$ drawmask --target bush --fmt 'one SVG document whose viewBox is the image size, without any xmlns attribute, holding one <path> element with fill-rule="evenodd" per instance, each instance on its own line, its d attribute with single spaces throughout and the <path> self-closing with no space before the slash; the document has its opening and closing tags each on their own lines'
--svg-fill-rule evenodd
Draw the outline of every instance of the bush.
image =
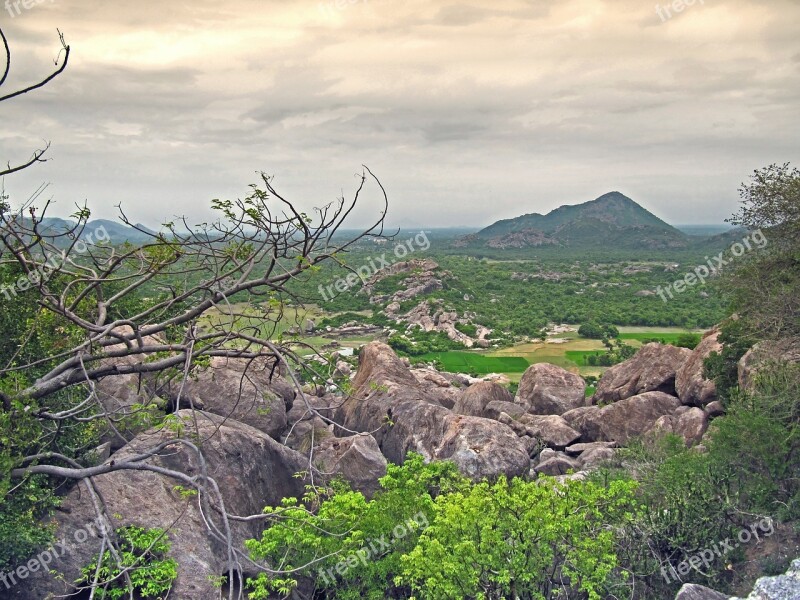
<svg viewBox="0 0 800 600">
<path fill-rule="evenodd" d="M 119 542 L 120 558 L 119 562 L 108 552 L 94 558 L 91 563 L 82 569 L 83 578 L 77 583 L 89 586 L 93 582 L 96 574 L 99 582 L 95 595 L 102 600 L 132 597 L 131 588 L 138 598 L 162 598 L 171 588 L 174 581 L 177 577 L 177 561 L 167 557 L 171 545 L 163 529 L 146 529 L 134 526 L 125 526 L 116 531 Z M 130 582 L 129 586 L 126 580 L 126 575 Z"/>
<path fill-rule="evenodd" d="M 503 597 L 536 598 L 544 590 L 552 590 L 543 597 L 599 597 L 607 579 L 617 563 L 613 548 L 616 529 L 632 519 L 634 483 L 618 481 L 608 486 L 575 481 L 561 485 L 548 478 L 534 483 L 520 479 L 474 484 L 459 474 L 452 462 L 424 463 L 422 456 L 411 454 L 403 466 L 389 465 L 381 490 L 370 501 L 338 484 L 324 495 L 312 492 L 304 500 L 313 510 L 294 500 L 285 500 L 281 508 L 267 508 L 271 525 L 259 539 L 246 542 L 254 559 L 281 562 L 285 569 L 299 568 L 317 560 L 302 573 L 316 579 L 318 598 L 382 600 L 386 598 L 458 598 Z M 265 600 L 273 590 L 287 595 L 296 584 L 293 578 L 271 579 L 265 573 L 247 583 L 253 600 Z M 562 595 L 562 578 L 572 578 L 574 590 Z M 376 551 L 375 540 L 385 540 Z"/>
<path fill-rule="evenodd" d="M 597 339 L 614 338 L 619 337 L 619 331 L 615 326 L 608 324 L 600 324 L 596 322 L 588 322 L 581 325 L 578 330 L 578 334 L 583 337 L 593 339 Z"/>
<path fill-rule="evenodd" d="M 419 598 L 583 598 L 598 599 L 602 597 L 606 582 L 617 564 L 614 548 L 614 529 L 628 522 L 633 516 L 633 483 L 618 481 L 607 487 L 588 483 L 571 481 L 561 484 L 550 478 L 539 481 L 500 478 L 495 484 L 479 483 L 467 490 L 441 496 L 436 500 L 433 523 L 422 534 L 416 547 L 402 558 L 403 573 L 395 580 L 410 585 Z"/>
</svg>

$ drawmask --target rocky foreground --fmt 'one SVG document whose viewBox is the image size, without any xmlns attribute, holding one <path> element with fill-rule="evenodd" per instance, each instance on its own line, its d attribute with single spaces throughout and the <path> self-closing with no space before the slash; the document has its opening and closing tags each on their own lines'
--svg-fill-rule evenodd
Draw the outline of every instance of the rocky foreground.
<svg viewBox="0 0 800 600">
<path fill-rule="evenodd" d="M 214 360 L 208 369 L 182 386 L 154 389 L 134 377 L 107 378 L 97 388 L 107 409 L 122 417 L 145 405 L 173 406 L 171 426 L 145 430 L 129 420 L 100 449 L 104 464 L 121 463 L 145 449 L 162 444 L 159 451 L 144 461 L 165 471 L 124 470 L 102 474 L 71 489 L 57 515 L 57 539 L 64 542 L 47 568 L 64 573 L 63 579 L 41 569 L 10 590 L 11 598 L 37 600 L 67 593 L 82 569 L 99 550 L 100 540 L 91 534 L 101 499 L 116 526 L 131 524 L 171 529 L 172 555 L 179 563 L 179 574 L 169 598 L 185 600 L 220 596 L 210 576 L 223 576 L 234 563 L 244 577 L 257 574 L 257 567 L 231 555 L 227 546 L 242 548 L 244 540 L 260 536 L 261 520 L 222 519 L 222 507 L 232 516 L 258 515 L 266 505 L 277 506 L 284 497 L 301 497 L 305 484 L 341 477 L 368 496 L 374 493 L 389 461 L 400 463 L 410 451 L 432 460 L 452 460 L 470 478 L 557 476 L 579 478 L 637 436 L 669 432 L 682 436 L 688 446 L 701 445 L 710 421 L 723 413 L 712 382 L 702 378 L 703 359 L 721 346 L 713 329 L 694 351 L 654 343 L 644 346 L 633 358 L 606 371 L 591 399 L 586 397 L 584 379 L 554 365 L 533 364 L 522 377 L 516 398 L 496 383 L 425 369 L 412 369 L 385 344 L 372 342 L 362 349 L 350 396 L 296 392 L 286 379 L 271 375 L 268 365 L 235 360 Z M 218 493 L 198 502 L 168 471 L 214 479 Z M 740 362 L 740 383 L 746 386 L 763 358 L 756 348 Z M 686 586 L 679 596 L 682 600 L 725 597 L 698 586 Z M 349 366 L 342 362 L 339 373 L 348 377 Z M 800 597 L 762 594 L 753 598 Z"/>
</svg>

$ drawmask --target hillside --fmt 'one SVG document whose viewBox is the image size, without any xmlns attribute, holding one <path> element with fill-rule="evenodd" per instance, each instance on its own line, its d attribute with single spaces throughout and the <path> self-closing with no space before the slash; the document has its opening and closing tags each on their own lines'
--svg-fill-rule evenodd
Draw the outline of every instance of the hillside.
<svg viewBox="0 0 800 600">
<path fill-rule="evenodd" d="M 462 237 L 454 244 L 459 247 L 505 249 L 520 248 L 555 248 L 606 249 L 610 248 L 647 249 L 683 249 L 690 245 L 689 237 L 657 217 L 626 196 L 618 192 L 611 192 L 583 204 L 562 206 L 545 215 L 534 213 L 499 221 L 474 234 Z"/>
</svg>

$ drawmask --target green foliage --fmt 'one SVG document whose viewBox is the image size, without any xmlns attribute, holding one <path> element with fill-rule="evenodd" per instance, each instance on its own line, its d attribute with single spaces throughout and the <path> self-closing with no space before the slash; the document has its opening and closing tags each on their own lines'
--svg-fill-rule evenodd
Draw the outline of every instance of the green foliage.
<svg viewBox="0 0 800 600">
<path fill-rule="evenodd" d="M 659 569 L 668 562 L 676 565 L 766 516 L 780 520 L 794 520 L 800 517 L 800 464 L 795 458 L 800 450 L 800 403 L 796 394 L 800 379 L 798 367 L 785 367 L 763 376 L 752 394 L 732 394 L 726 416 L 716 419 L 704 440 L 705 452 L 687 449 L 682 438 L 671 436 L 632 444 L 619 454 L 620 471 L 596 473 L 595 477 L 604 480 L 618 476 L 626 479 L 633 472 L 640 483 L 639 494 L 645 508 L 622 546 L 621 557 L 626 567 L 650 587 L 654 597 L 673 596 L 679 584 L 665 584 Z M 734 553 L 725 560 L 716 561 L 701 573 L 692 572 L 692 580 L 718 588 L 725 587 L 729 579 L 726 564 L 742 556 Z"/>
<path fill-rule="evenodd" d="M 723 345 L 721 352 L 713 352 L 704 360 L 704 375 L 715 382 L 717 394 L 726 405 L 731 396 L 738 391 L 738 363 L 740 359 L 756 341 L 747 331 L 742 320 L 727 320 L 722 326 L 718 339 Z"/>
<path fill-rule="evenodd" d="M 464 345 L 449 339 L 445 333 L 437 331 L 426 332 L 421 330 L 413 330 L 406 335 L 408 336 L 394 335 L 390 337 L 387 343 L 401 356 L 414 356 L 416 357 L 427 354 L 457 349 L 463 349 Z"/>
<path fill-rule="evenodd" d="M 578 334 L 583 337 L 593 339 L 603 339 L 619 337 L 619 330 L 611 324 L 602 324 L 595 322 L 588 322 L 581 325 L 578 330 Z"/>
<path fill-rule="evenodd" d="M 786 165 L 772 165 L 754 172 L 749 183 L 743 184 L 740 190 L 742 207 L 730 221 L 754 232 L 749 236 L 759 243 L 757 251 L 736 262 L 733 272 L 722 281 L 722 289 L 732 297 L 732 307 L 739 315 L 746 333 L 765 339 L 800 337 L 800 230 L 800 170 Z"/>
<path fill-rule="evenodd" d="M 562 578 L 571 578 L 578 598 L 581 590 L 597 599 L 616 564 L 614 549 L 615 529 L 632 520 L 635 507 L 632 482 L 617 481 L 608 486 L 579 482 L 557 483 L 551 479 L 528 483 L 521 479 L 475 484 L 458 474 L 453 464 L 444 462 L 425 464 L 420 456 L 411 454 L 403 466 L 390 465 L 379 492 L 369 501 L 360 494 L 338 487 L 323 495 L 311 492 L 304 500 L 312 510 L 294 500 L 285 500 L 281 508 L 266 508 L 271 524 L 260 539 L 246 542 L 253 558 L 283 565 L 287 570 L 315 562 L 307 571 L 316 581 L 320 597 L 344 599 L 425 598 L 487 598 L 491 597 L 560 598 Z M 248 582 L 253 600 L 266 599 L 271 591 L 287 592 L 295 585 L 292 578 L 272 578 L 262 575 Z"/>
<path fill-rule="evenodd" d="M 400 557 L 414 548 L 419 535 L 419 524 L 429 521 L 433 513 L 435 496 L 464 487 L 467 483 L 452 463 L 442 462 L 426 464 L 420 455 L 410 455 L 403 466 L 389 465 L 386 476 L 380 480 L 381 490 L 369 501 L 359 492 L 348 491 L 343 485 L 338 485 L 322 494 L 310 490 L 304 501 L 315 509 L 312 513 L 302 504 L 293 499 L 286 499 L 280 508 L 267 507 L 271 525 L 258 540 L 249 540 L 246 545 L 254 559 L 282 564 L 285 569 L 298 568 L 315 561 L 308 574 L 333 598 L 382 600 L 393 586 L 392 579 L 401 570 Z M 248 582 L 252 600 L 266 599 L 272 590 L 284 593 L 296 584 L 292 577 L 269 578 L 265 573 Z M 401 538 L 392 533 L 398 525 L 404 525 L 405 535 Z M 359 554 L 369 551 L 369 560 L 359 560 Z M 348 565 L 348 560 L 356 563 L 345 568 L 338 565 Z M 388 541 L 388 547 L 376 541 Z"/>
<path fill-rule="evenodd" d="M 75 583 L 86 586 L 91 585 L 97 575 L 98 584 L 96 598 L 113 600 L 129 597 L 132 589 L 137 598 L 165 598 L 178 574 L 178 562 L 167 556 L 171 546 L 165 531 L 157 528 L 149 529 L 133 526 L 127 526 L 118 529 L 116 533 L 119 540 L 119 562 L 108 551 L 104 552 L 102 556 L 97 556 L 86 566 L 82 569 L 82 578 Z"/>
<path fill-rule="evenodd" d="M 473 338 L 477 336 L 477 326 L 473 324 L 456 323 L 455 328 L 460 332 L 464 334 Z"/>
<path fill-rule="evenodd" d="M 397 577 L 397 582 L 409 584 L 420 599 L 497 598 L 546 599 L 582 597 L 585 592 L 591 600 L 603 597 L 604 585 L 617 564 L 614 548 L 614 529 L 631 521 L 636 508 L 633 499 L 634 484 L 617 480 L 609 486 L 574 481 L 561 484 L 551 479 L 527 482 L 518 478 L 509 482 L 502 478 L 494 484 L 480 483 L 468 489 L 440 496 L 436 501 L 433 523 L 423 534 L 414 550 L 402 558 L 403 574 Z M 571 581 L 572 589 L 564 589 L 563 581 Z"/>
<path fill-rule="evenodd" d="M 684 333 L 680 334 L 674 344 L 675 346 L 690 349 L 694 349 L 700 343 L 701 339 L 699 334 Z"/>
</svg>

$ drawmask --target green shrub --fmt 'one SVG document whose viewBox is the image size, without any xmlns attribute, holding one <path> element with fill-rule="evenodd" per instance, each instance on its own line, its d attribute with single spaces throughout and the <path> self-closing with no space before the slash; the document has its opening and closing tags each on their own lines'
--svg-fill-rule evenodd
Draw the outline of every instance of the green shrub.
<svg viewBox="0 0 800 600">
<path fill-rule="evenodd" d="M 130 597 L 132 589 L 137 598 L 161 598 L 168 592 L 177 576 L 177 561 L 167 557 L 171 545 L 163 529 L 146 529 L 134 526 L 127 526 L 118 529 L 116 533 L 119 541 L 119 562 L 107 551 L 101 556 L 96 556 L 82 571 L 83 576 L 77 583 L 84 586 L 91 585 L 97 574 L 98 584 L 95 597 L 102 599 L 108 598 L 113 600 Z"/>
</svg>

